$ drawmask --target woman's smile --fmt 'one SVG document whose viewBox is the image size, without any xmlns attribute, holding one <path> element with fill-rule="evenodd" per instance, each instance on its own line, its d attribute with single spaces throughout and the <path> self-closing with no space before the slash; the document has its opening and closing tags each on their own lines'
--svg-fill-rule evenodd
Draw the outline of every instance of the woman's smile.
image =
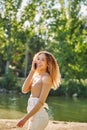
<svg viewBox="0 0 87 130">
<path fill-rule="evenodd" d="M 42 69 L 46 70 L 47 66 L 47 60 L 45 54 L 41 54 L 37 57 L 36 61 L 37 65 L 37 69 Z"/>
</svg>

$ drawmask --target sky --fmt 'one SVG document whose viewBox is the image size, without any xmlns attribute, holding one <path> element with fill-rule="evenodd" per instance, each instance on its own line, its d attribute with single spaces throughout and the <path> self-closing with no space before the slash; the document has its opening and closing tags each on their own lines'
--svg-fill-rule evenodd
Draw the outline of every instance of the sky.
<svg viewBox="0 0 87 130">
<path fill-rule="evenodd" d="M 81 5 L 81 12 L 83 17 L 86 17 L 87 15 L 87 6 L 83 5 Z"/>
</svg>

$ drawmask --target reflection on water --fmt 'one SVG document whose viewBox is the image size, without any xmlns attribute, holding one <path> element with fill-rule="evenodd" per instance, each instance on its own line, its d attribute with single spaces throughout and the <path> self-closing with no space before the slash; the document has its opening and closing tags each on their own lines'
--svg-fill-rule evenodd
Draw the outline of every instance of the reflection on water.
<svg viewBox="0 0 87 130">
<path fill-rule="evenodd" d="M 0 118 L 7 119 L 5 118 L 12 119 L 16 119 L 22 117 L 26 112 L 27 101 L 28 95 L 27 96 L 25 95 L 11 95 L 7 94 L 7 96 L 5 93 L 4 95 L 0 95 L 0 111 L 1 115 L 0 113 Z"/>
<path fill-rule="evenodd" d="M 52 97 L 47 100 L 49 100 L 49 104 L 51 107 L 53 114 L 54 119 L 56 120 L 71 121 L 72 121 L 87 122 L 87 99 L 77 99 L 73 98 L 75 99 L 70 98 L 66 98 L 62 97 L 63 98 L 56 97 Z"/>
<path fill-rule="evenodd" d="M 51 119 L 67 121 L 74 121 L 87 122 L 87 99 L 75 99 L 60 97 L 52 97 L 54 96 L 50 97 L 47 100 L 48 106 L 49 104 L 49 109 L 48 113 L 49 113 Z M 29 95 L 10 95 L 6 94 L 8 95 L 3 94 L 5 95 L 0 94 L 0 118 L 7 119 L 7 118 L 10 119 L 16 119 L 20 118 L 26 113 L 27 103 L 27 102 Z"/>
</svg>

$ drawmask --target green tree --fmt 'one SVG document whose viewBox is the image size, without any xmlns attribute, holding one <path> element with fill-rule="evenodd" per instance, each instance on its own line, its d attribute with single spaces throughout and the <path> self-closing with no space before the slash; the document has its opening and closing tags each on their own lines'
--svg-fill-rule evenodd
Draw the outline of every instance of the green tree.
<svg viewBox="0 0 87 130">
<path fill-rule="evenodd" d="M 0 60 L 0 72 L 3 73 L 8 71 L 8 68 L 10 64 L 13 68 L 14 66 L 16 67 L 16 71 L 19 72 L 19 76 L 26 76 L 30 68 L 31 63 L 33 55 L 38 51 L 43 50 L 47 50 L 54 54 L 54 55 L 59 63 L 60 68 L 61 72 L 63 78 L 67 80 L 75 79 L 79 79 L 79 82 L 83 83 L 81 79 L 86 79 L 87 73 L 87 69 L 86 71 L 87 66 L 86 62 L 87 56 L 86 54 L 87 50 L 87 37 L 86 18 L 83 19 L 80 15 L 81 4 L 87 4 L 87 1 L 81 0 L 77 0 L 75 1 L 71 0 L 65 1 L 67 0 L 62 0 L 56 1 L 52 0 L 36 1 L 27 2 L 26 4 L 22 3 L 25 1 L 8 0 L 8 1 L 4 0 L 0 3 L 3 11 L 0 11 Z"/>
</svg>

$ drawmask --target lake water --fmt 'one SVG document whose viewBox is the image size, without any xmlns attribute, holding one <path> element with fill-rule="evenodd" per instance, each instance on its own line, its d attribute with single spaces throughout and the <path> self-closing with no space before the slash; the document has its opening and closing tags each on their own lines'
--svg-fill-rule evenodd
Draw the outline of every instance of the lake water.
<svg viewBox="0 0 87 130">
<path fill-rule="evenodd" d="M 47 100 L 47 102 L 49 106 L 49 110 L 48 112 L 51 120 L 52 119 L 62 121 L 72 121 L 87 122 L 87 99 L 80 99 L 76 98 L 72 99 L 72 98 L 61 97 L 57 97 L 49 96 Z M 0 118 L 3 119 L 17 119 L 22 117 L 26 112 L 27 102 L 29 95 L 18 95 L 0 94 Z"/>
</svg>

